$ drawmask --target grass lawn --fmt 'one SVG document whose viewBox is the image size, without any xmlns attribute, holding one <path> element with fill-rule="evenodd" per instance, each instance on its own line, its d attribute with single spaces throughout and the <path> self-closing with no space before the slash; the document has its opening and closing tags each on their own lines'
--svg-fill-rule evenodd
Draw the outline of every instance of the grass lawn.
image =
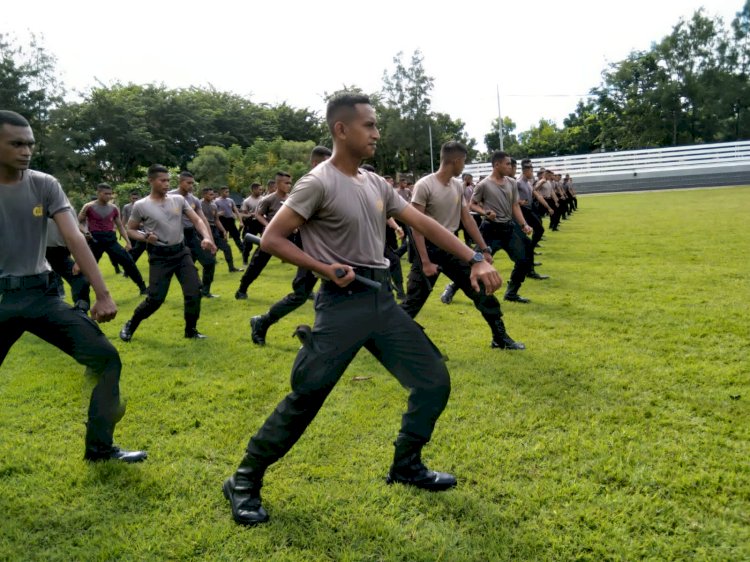
<svg viewBox="0 0 750 562">
<path fill-rule="evenodd" d="M 491 351 L 489 330 L 463 294 L 448 307 L 439 302 L 443 279 L 418 319 L 448 357 L 453 385 L 452 397 L 423 456 L 429 467 L 454 473 L 460 481 L 457 489 L 437 495 L 384 483 L 407 394 L 365 350 L 360 353 L 302 439 L 266 476 L 263 498 L 272 522 L 250 530 L 234 525 L 220 486 L 240 460 L 247 440 L 289 389 L 289 372 L 299 342 L 290 337 L 295 325 L 313 322 L 309 304 L 271 328 L 265 349 L 250 343 L 248 319 L 288 292 L 295 269 L 274 260 L 250 290 L 248 302 L 232 298 L 240 278 L 219 261 L 214 289 L 222 298 L 204 301 L 199 329 L 211 338 L 204 341 L 184 341 L 181 296 L 176 282 L 163 308 L 143 324 L 130 344 L 121 343 L 116 334 L 140 300 L 134 284 L 114 274 L 106 258 L 101 263 L 120 308 L 118 319 L 101 327 L 120 351 L 124 366 L 121 384 L 129 412 L 117 428 L 116 441 L 126 448 L 147 448 L 151 457 L 143 465 L 87 464 L 81 461 L 86 407 L 91 386 L 79 364 L 27 333 L 11 351 L 0 369 L 0 560 L 468 560 L 750 560 L 750 228 L 750 187 L 580 197 L 580 211 L 543 241 L 540 272 L 553 277 L 547 281 L 527 280 L 521 291 L 533 304 L 503 303 L 508 332 L 529 347 L 523 352 Z M 497 266 L 504 278 L 510 273 L 510 260 L 498 255 Z"/>
</svg>

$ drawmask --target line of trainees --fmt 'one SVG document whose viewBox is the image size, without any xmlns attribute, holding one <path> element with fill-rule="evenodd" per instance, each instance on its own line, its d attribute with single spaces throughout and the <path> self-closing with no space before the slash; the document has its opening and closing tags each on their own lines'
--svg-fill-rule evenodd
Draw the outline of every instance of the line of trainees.
<svg viewBox="0 0 750 562">
<path fill-rule="evenodd" d="M 503 282 L 492 260 L 500 248 L 515 262 L 503 299 L 510 302 L 529 303 L 517 292 L 526 278 L 546 279 L 535 271 L 534 256 L 544 233 L 542 215 L 550 214 L 552 231 L 578 207 L 572 182 L 541 169 L 535 179 L 531 161 L 521 161 L 522 176 L 516 181 L 516 161 L 502 151 L 492 154 L 492 173 L 474 185 L 472 176 L 463 174 L 468 149 L 456 141 L 442 145 L 439 170 L 410 185 L 404 178 L 395 184 L 361 162 L 373 157 L 380 136 L 375 111 L 366 95 L 342 91 L 327 102 L 326 118 L 334 148 L 316 147 L 310 156 L 310 171 L 292 186 L 291 174 L 279 170 L 264 196 L 258 183 L 238 208 L 225 189 L 204 188 L 195 196 L 195 180 L 189 172 L 180 172 L 178 188 L 170 191 L 170 171 L 157 163 L 148 168 L 149 195 L 133 192 L 121 212 L 112 202 L 113 189 L 100 183 L 95 198 L 76 214 L 56 178 L 30 168 L 35 139 L 27 119 L 12 111 L 0 110 L 0 330 L 0 363 L 26 330 L 64 351 L 97 377 L 91 394 L 85 435 L 84 460 L 136 463 L 146 460 L 146 451 L 122 449 L 113 443 L 114 429 L 125 413 L 119 388 L 122 365 L 119 354 L 97 325 L 116 317 L 117 307 L 96 262 L 105 252 L 145 297 L 119 332 L 120 339 L 130 343 L 141 326 L 165 301 L 173 275 L 177 277 L 184 297 L 184 337 L 197 341 L 207 337 L 198 330 L 202 298 L 211 298 L 217 250 L 222 249 L 230 273 L 236 272 L 229 240 L 240 250 L 245 267 L 234 298 L 243 301 L 273 255 L 297 267 L 289 293 L 265 313 L 250 317 L 250 339 L 256 345 L 265 345 L 270 327 L 309 300 L 316 285 L 314 324 L 296 329 L 302 344 L 292 364 L 291 389 L 247 443 L 243 457 L 222 488 L 236 523 L 249 526 L 269 520 L 260 494 L 266 471 L 296 444 L 360 349 L 364 347 L 406 388 L 408 396 L 386 481 L 439 492 L 458 485 L 453 474 L 428 469 L 421 456 L 449 399 L 451 383 L 443 354 L 415 321 L 442 273 L 451 281 L 440 299 L 449 304 L 458 288 L 471 300 L 489 328 L 491 348 L 520 351 L 526 347 L 509 336 L 496 292 Z M 148 286 L 136 265 L 144 251 L 148 256 Z M 404 290 L 401 257 L 407 254 L 411 263 Z M 70 285 L 73 307 L 63 300 L 62 278 Z"/>
</svg>

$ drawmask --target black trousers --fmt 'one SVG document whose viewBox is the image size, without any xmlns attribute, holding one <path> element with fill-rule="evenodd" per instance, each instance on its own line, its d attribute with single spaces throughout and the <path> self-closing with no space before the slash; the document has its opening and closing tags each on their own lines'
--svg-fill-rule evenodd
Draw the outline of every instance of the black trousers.
<svg viewBox="0 0 750 562">
<path fill-rule="evenodd" d="M 550 229 L 557 229 L 560 221 L 562 213 L 560 205 L 555 203 L 554 199 L 550 198 L 545 200 L 549 206 L 553 209 L 553 213 L 550 218 Z"/>
<path fill-rule="evenodd" d="M 475 307 L 481 314 L 492 330 L 496 320 L 502 317 L 500 304 L 495 296 L 486 294 L 483 290 L 478 292 L 473 289 L 470 279 L 471 271 L 471 266 L 428 241 L 425 241 L 429 258 L 431 262 L 439 266 L 440 270 L 436 275 L 427 277 L 422 270 L 420 259 L 413 261 L 408 278 L 406 299 L 402 302 L 401 307 L 410 317 L 415 318 L 427 300 L 441 273 L 445 274 L 454 283 L 455 287 L 463 291 L 473 302 Z"/>
<path fill-rule="evenodd" d="M 532 228 L 533 232 L 531 240 L 531 248 L 536 248 L 545 231 L 540 217 L 530 208 L 521 206 L 522 213 L 528 225 Z"/>
<path fill-rule="evenodd" d="M 243 251 L 243 243 L 240 237 L 240 234 L 235 221 L 234 217 L 227 217 L 219 216 L 218 218 L 224 228 L 235 243 L 241 254 Z"/>
<path fill-rule="evenodd" d="M 456 235 L 463 231 L 463 235 L 464 239 L 466 245 L 471 247 L 477 243 L 470 237 L 470 236 L 464 227 L 463 223 L 460 223 Z M 482 218 L 479 214 L 473 212 L 469 214 L 473 218 L 478 228 L 481 223 Z"/>
<path fill-rule="evenodd" d="M 148 294 L 145 300 L 136 307 L 131 322 L 131 328 L 134 333 L 141 322 L 158 310 L 164 302 L 168 293 L 172 277 L 176 276 L 182 288 L 184 303 L 185 332 L 195 330 L 200 313 L 201 295 L 200 291 L 201 285 L 190 251 L 183 245 L 173 251 L 166 251 L 154 246 L 149 248 L 149 258 L 150 270 Z"/>
<path fill-rule="evenodd" d="M 210 293 L 211 286 L 215 275 L 216 260 L 214 255 L 209 251 L 204 250 L 201 246 L 201 238 L 194 228 L 183 228 L 185 246 L 190 250 L 193 261 L 198 261 L 201 265 L 203 270 L 201 283 L 202 285 L 201 290 L 205 293 Z"/>
<path fill-rule="evenodd" d="M 506 290 L 506 295 L 515 295 L 533 266 L 533 253 L 530 240 L 513 222 L 507 223 L 496 223 L 485 220 L 480 226 L 482 236 L 494 255 L 499 249 L 503 249 L 514 263 L 513 269 Z"/>
<path fill-rule="evenodd" d="M 141 256 L 147 249 L 148 244 L 140 240 L 131 241 L 131 249 L 129 253 L 134 263 L 136 263 Z"/>
<path fill-rule="evenodd" d="M 97 382 L 90 397 L 86 435 L 86 449 L 106 451 L 112 446 L 114 427 L 125 411 L 120 402 L 119 382 L 121 370 L 121 362 L 118 352 L 95 323 L 83 311 L 68 305 L 58 297 L 56 287 L 41 287 L 37 289 L 25 289 L 0 293 L 0 366 L 15 342 L 27 331 L 55 346 L 88 368 L 89 372 L 95 375 Z M 34 403 L 39 404 L 37 396 Z"/>
<path fill-rule="evenodd" d="M 125 273 L 140 289 L 145 288 L 144 280 L 131 255 L 117 242 L 116 233 L 109 231 L 91 231 L 92 239 L 89 244 L 97 264 L 103 254 L 107 253 L 113 263 L 122 266 Z"/>
<path fill-rule="evenodd" d="M 270 253 L 263 251 L 258 247 L 253 254 L 248 266 L 242 276 L 238 290 L 243 293 L 247 292 L 248 287 L 257 279 L 272 257 Z"/>
<path fill-rule="evenodd" d="M 408 407 L 402 418 L 401 432 L 423 443 L 430 440 L 436 422 L 446 405 L 450 392 L 450 378 L 440 353 L 420 328 L 396 303 L 386 280 L 380 292 L 355 282 L 342 290 L 330 282 L 325 282 L 317 293 L 315 305 L 316 317 L 311 333 L 297 354 L 291 373 L 291 392 L 284 398 L 250 441 L 247 448 L 248 459 L 259 466 L 267 466 L 279 459 L 294 445 L 315 417 L 327 397 L 359 350 L 365 346 L 409 392 Z"/>
<path fill-rule="evenodd" d="M 90 305 L 90 284 L 83 274 L 73 274 L 73 269 L 74 263 L 67 247 L 62 246 L 60 247 L 47 247 L 45 256 L 54 274 L 60 278 L 64 279 L 71 287 L 71 296 L 74 303 L 82 301 Z"/>
<path fill-rule="evenodd" d="M 256 219 L 251 217 L 243 219 L 243 236 L 246 234 L 252 234 L 258 236 L 263 232 L 263 225 Z M 245 243 L 244 238 L 243 239 L 243 251 L 242 253 L 243 263 L 247 264 L 253 245 L 252 243 Z"/>
<path fill-rule="evenodd" d="M 293 291 L 271 306 L 267 314 L 270 325 L 275 323 L 301 306 L 306 302 L 311 294 L 318 279 L 311 271 L 299 267 L 292 284 Z"/>
<path fill-rule="evenodd" d="M 215 225 L 211 225 L 211 229 L 213 238 L 218 249 L 222 251 L 223 253 L 229 269 L 231 272 L 235 269 L 233 261 L 233 256 L 231 248 L 227 241 L 219 230 Z"/>
</svg>

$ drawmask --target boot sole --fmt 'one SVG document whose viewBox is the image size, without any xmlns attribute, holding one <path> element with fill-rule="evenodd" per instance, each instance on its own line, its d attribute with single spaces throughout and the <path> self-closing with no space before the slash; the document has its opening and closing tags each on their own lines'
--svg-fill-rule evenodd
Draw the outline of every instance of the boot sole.
<svg viewBox="0 0 750 562">
<path fill-rule="evenodd" d="M 457 486 L 457 481 L 437 486 L 438 485 L 430 485 L 429 482 L 426 486 L 419 483 L 404 480 L 400 480 L 393 478 L 390 474 L 386 476 L 385 481 L 387 485 L 391 485 L 395 483 L 412 486 L 421 489 L 429 491 L 445 491 L 453 488 Z"/>
</svg>

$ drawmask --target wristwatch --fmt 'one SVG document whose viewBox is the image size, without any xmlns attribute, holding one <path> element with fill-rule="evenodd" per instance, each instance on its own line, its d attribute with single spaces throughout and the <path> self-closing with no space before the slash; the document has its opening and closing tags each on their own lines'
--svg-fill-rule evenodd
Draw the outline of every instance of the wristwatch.
<svg viewBox="0 0 750 562">
<path fill-rule="evenodd" d="M 478 252 L 475 252 L 471 259 L 470 259 L 468 263 L 473 266 L 475 264 L 484 261 L 484 257 L 482 253 Z"/>
</svg>

